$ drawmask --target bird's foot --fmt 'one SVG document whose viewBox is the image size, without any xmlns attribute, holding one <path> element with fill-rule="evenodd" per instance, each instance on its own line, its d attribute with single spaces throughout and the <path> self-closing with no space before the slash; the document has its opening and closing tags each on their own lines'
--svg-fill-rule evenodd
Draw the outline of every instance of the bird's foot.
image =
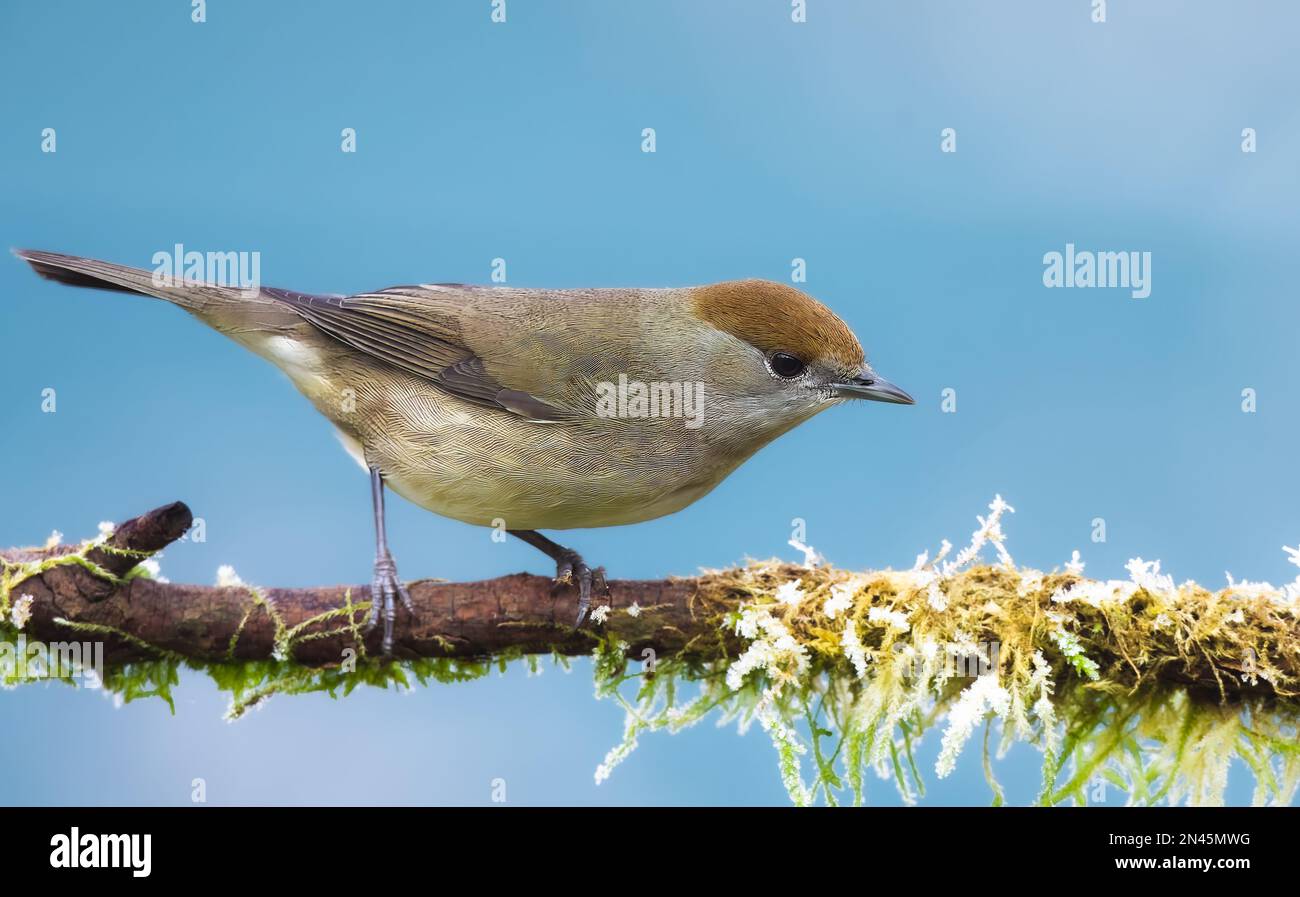
<svg viewBox="0 0 1300 897">
<path fill-rule="evenodd" d="M 414 614 L 413 606 L 408 591 L 399 579 L 395 563 L 390 553 L 376 557 L 370 594 L 371 604 L 366 626 L 367 632 L 377 625 L 382 607 L 384 627 L 383 632 L 382 649 L 383 655 L 390 655 L 393 644 L 393 631 L 396 614 L 396 604 L 399 599 L 407 611 Z"/>
<path fill-rule="evenodd" d="M 590 568 L 577 552 L 567 549 L 557 560 L 557 571 L 553 586 L 556 590 L 576 584 L 579 592 L 579 604 L 575 628 L 581 625 L 589 609 L 593 593 L 608 597 L 610 591 L 603 567 Z"/>
</svg>

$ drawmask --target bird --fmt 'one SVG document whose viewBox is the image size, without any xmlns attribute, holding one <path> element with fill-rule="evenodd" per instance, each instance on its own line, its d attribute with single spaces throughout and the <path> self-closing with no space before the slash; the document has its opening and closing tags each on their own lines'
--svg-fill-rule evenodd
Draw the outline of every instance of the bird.
<svg viewBox="0 0 1300 897">
<path fill-rule="evenodd" d="M 556 566 L 555 587 L 578 589 L 577 627 L 581 627 L 594 594 L 610 594 L 604 570 L 538 532 L 634 524 L 675 513 L 703 497 L 764 445 L 822 411 L 851 399 L 914 405 L 911 395 L 876 373 L 853 331 L 826 306 L 794 286 L 755 278 L 680 288 L 549 289 L 438 283 L 397 286 L 352 295 L 314 294 L 262 286 L 236 287 L 73 255 L 14 249 L 40 276 L 64 284 L 149 296 L 168 301 L 275 365 L 337 430 L 340 441 L 370 477 L 375 549 L 367 631 L 383 620 L 382 652 L 392 654 L 398 602 L 414 613 L 387 541 L 384 504 L 386 488 L 434 513 L 472 524 L 501 528 L 549 556 Z"/>
</svg>

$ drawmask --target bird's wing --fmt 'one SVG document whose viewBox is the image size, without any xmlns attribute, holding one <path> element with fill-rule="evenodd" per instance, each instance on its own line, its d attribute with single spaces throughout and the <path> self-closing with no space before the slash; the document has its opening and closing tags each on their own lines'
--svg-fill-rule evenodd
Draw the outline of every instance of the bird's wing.
<svg viewBox="0 0 1300 897">
<path fill-rule="evenodd" d="M 399 287 L 346 297 L 306 294 L 264 287 L 262 292 L 286 304 L 322 332 L 360 352 L 423 379 L 465 401 L 519 415 L 530 420 L 553 422 L 569 419 L 571 413 L 527 392 L 501 383 L 486 371 L 483 359 L 465 343 L 456 312 L 456 295 L 474 289 L 450 285 L 442 286 Z"/>
</svg>

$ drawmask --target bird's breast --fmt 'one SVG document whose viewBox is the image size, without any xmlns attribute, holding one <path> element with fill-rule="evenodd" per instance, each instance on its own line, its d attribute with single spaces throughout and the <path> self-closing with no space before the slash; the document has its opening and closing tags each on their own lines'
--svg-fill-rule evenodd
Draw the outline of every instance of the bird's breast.
<svg viewBox="0 0 1300 897">
<path fill-rule="evenodd" d="M 342 418 L 331 407 L 328 414 L 344 434 L 344 444 L 360 445 L 368 462 L 379 466 L 392 490 L 430 511 L 469 523 L 515 529 L 567 529 L 630 524 L 679 511 L 710 491 L 744 459 L 712 442 L 704 432 L 687 427 L 683 420 L 586 419 L 553 423 L 532 422 L 511 413 L 472 405 L 407 378 L 394 377 L 390 381 L 356 390 L 356 411 Z"/>
</svg>

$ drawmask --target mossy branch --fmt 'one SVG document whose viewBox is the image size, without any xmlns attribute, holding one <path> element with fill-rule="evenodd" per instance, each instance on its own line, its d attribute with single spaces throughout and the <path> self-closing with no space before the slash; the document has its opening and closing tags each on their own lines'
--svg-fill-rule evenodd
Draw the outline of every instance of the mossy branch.
<svg viewBox="0 0 1300 897">
<path fill-rule="evenodd" d="M 797 581 L 803 596 L 796 608 L 784 608 L 785 624 L 816 653 L 843 657 L 841 638 L 822 608 L 833 587 L 852 587 L 860 620 L 874 607 L 876 621 L 906 610 L 914 630 L 944 619 L 942 629 L 961 633 L 974 645 L 1014 646 L 1025 658 L 1035 649 L 1086 679 L 1082 655 L 1105 683 L 1129 689 L 1156 680 L 1218 695 L 1295 695 L 1300 689 L 1300 621 L 1277 602 L 1184 586 L 1173 603 L 1139 591 L 1120 612 L 1084 602 L 1056 603 L 1051 597 L 1089 580 L 1069 572 L 1044 575 L 1028 590 L 1021 572 L 1003 567 L 977 566 L 964 569 L 944 581 L 945 607 L 904 607 L 899 571 L 852 573 L 831 568 L 767 562 L 690 577 L 645 581 L 612 580 L 608 612 L 601 623 L 573 630 L 576 597 L 571 589 L 555 590 L 551 579 L 521 573 L 475 583 L 411 582 L 414 616 L 399 610 L 394 658 L 483 658 L 527 654 L 587 655 L 603 643 L 617 642 L 630 659 L 677 656 L 708 662 L 736 657 L 746 645 L 726 624 L 743 605 Z M 0 612 L 7 620 L 22 597 L 27 638 L 53 642 L 71 637 L 71 631 L 93 632 L 105 641 L 105 658 L 110 666 L 167 656 L 203 663 L 288 660 L 310 667 L 334 666 L 353 652 L 375 655 L 380 634 L 365 629 L 369 586 L 331 586 L 291 589 L 168 583 L 139 574 L 138 563 L 182 536 L 193 522 L 189 509 L 178 501 L 122 523 L 96 542 L 1 551 Z M 858 623 L 866 650 L 875 653 L 897 641 L 895 629 Z"/>
<path fill-rule="evenodd" d="M 192 524 L 190 510 L 178 501 L 113 527 L 111 535 L 94 543 L 0 550 L 0 616 L 7 620 L 22 598 L 23 632 L 28 638 L 51 642 L 69 638 L 71 630 L 92 631 L 105 641 L 106 662 L 116 665 L 171 655 L 202 663 L 289 659 L 306 666 L 330 666 L 343 662 L 347 651 L 376 654 L 381 635 L 364 627 L 370 604 L 369 586 L 328 586 L 292 589 L 169 583 L 138 574 L 137 564 L 182 536 Z M 409 584 L 415 615 L 399 610 L 394 658 L 484 658 L 507 654 L 587 655 L 602 638 L 612 633 L 638 650 L 648 648 L 667 655 L 706 635 L 706 621 L 692 612 L 696 579 L 613 582 L 615 600 L 623 609 L 636 600 L 646 609 L 639 617 L 616 612 L 602 626 L 573 629 L 577 595 L 570 589 L 556 590 L 548 577 L 519 574 L 473 583 L 418 581 Z"/>
<path fill-rule="evenodd" d="M 927 730 L 946 717 L 935 773 L 945 777 L 982 722 L 984 766 L 996 804 L 1005 800 L 989 755 L 994 718 L 1001 729 L 999 756 L 1014 741 L 1030 741 L 1044 754 L 1040 803 L 1089 802 L 1110 781 L 1134 803 L 1222 801 L 1232 757 L 1247 764 L 1256 780 L 1255 802 L 1289 803 L 1300 781 L 1300 579 L 1279 589 L 1265 583 L 1233 583 L 1218 592 L 1160 574 L 1159 564 L 1131 560 L 1127 581 L 1085 579 L 1078 558 L 1052 573 L 1017 567 L 1007 552 L 999 520 L 1011 508 L 997 497 L 968 546 L 946 561 L 951 545 L 909 569 L 851 572 L 816 563 L 810 548 L 804 566 L 769 560 L 689 578 L 611 582 L 611 596 L 581 631 L 571 628 L 577 597 L 542 577 L 520 574 L 474 583 L 411 582 L 415 615 L 399 612 L 393 664 L 376 657 L 379 635 L 363 625 L 370 607 L 368 586 L 271 590 L 243 584 L 227 570 L 221 587 L 173 584 L 150 578 L 148 557 L 186 532 L 192 516 L 179 502 L 102 531 L 94 541 L 0 553 L 0 687 L 41 678 L 8 651 L 22 639 L 55 645 L 89 639 L 103 646 L 104 686 L 127 700 L 156 694 L 168 701 L 180 665 L 199 666 L 232 695 L 232 719 L 276 694 L 347 693 L 360 684 L 407 687 L 414 681 L 462 682 L 521 657 L 537 670 L 540 656 L 592 655 L 598 696 L 616 700 L 625 712 L 624 737 L 595 772 L 598 783 L 632 752 L 640 736 L 659 730 L 677 731 L 710 716 L 762 725 L 778 754 L 781 779 L 795 804 L 864 800 L 866 770 L 891 779 L 906 802 L 926 794 L 917 754 Z M 979 563 L 980 549 L 993 546 L 998 563 Z M 801 758 L 812 760 L 812 780 L 805 783 Z M 1285 550 L 1300 565 L 1300 548 Z"/>
</svg>

